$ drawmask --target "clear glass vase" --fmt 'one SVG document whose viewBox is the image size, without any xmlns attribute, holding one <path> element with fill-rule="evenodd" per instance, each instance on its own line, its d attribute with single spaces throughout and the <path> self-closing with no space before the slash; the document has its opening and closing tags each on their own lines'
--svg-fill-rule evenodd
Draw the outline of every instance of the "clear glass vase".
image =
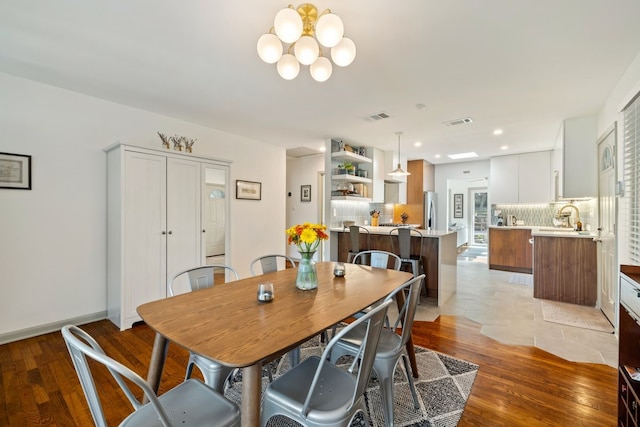
<svg viewBox="0 0 640 427">
<path fill-rule="evenodd" d="M 301 260 L 298 266 L 296 281 L 296 287 L 303 290 L 309 290 L 317 288 L 318 282 L 316 266 L 315 262 L 313 259 L 315 251 L 309 252 L 300 252 Z"/>
</svg>

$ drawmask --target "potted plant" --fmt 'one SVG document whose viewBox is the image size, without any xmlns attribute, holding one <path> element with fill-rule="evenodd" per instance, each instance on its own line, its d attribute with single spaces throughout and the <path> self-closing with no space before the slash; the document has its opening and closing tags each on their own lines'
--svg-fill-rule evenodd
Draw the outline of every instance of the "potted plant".
<svg viewBox="0 0 640 427">
<path fill-rule="evenodd" d="M 351 175 L 355 175 L 355 165 L 351 164 L 353 163 L 346 162 L 342 164 L 338 167 L 344 169 L 346 173 Z"/>
</svg>

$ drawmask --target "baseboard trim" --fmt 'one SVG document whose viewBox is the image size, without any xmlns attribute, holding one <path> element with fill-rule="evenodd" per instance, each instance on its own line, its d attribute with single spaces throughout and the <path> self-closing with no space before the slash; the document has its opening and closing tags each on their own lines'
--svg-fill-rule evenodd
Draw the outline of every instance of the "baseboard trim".
<svg viewBox="0 0 640 427">
<path fill-rule="evenodd" d="M 80 325 L 100 320 L 107 319 L 107 310 L 103 311 L 67 319 L 16 331 L 3 334 L 0 334 L 0 344 L 4 344 L 40 335 L 57 331 L 61 329 L 64 325 L 69 324 Z"/>
</svg>

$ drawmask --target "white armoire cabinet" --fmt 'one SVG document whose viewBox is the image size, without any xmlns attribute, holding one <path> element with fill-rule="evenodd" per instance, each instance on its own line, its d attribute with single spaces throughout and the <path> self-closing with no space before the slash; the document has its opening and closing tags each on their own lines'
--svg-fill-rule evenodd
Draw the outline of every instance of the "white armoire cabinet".
<svg viewBox="0 0 640 427">
<path fill-rule="evenodd" d="M 167 297 L 168 282 L 175 274 L 185 269 L 205 264 L 204 237 L 206 230 L 204 224 L 205 168 L 224 169 L 228 177 L 228 164 L 210 159 L 167 151 L 145 149 L 121 144 L 117 144 L 106 149 L 107 155 L 108 189 L 108 227 L 107 309 L 109 319 L 123 330 L 140 320 L 136 310 L 140 304 Z"/>
</svg>

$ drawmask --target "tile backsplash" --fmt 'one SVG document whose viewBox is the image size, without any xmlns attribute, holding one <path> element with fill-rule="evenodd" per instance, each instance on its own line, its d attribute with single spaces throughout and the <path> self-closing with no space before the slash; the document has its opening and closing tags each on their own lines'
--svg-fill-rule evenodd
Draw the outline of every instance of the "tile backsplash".
<svg viewBox="0 0 640 427">
<path fill-rule="evenodd" d="M 491 224 L 496 225 L 497 221 L 496 210 L 502 211 L 503 219 L 510 215 L 514 215 L 517 219 L 524 221 L 524 226 L 536 226 L 553 227 L 552 220 L 562 206 L 568 204 L 566 201 L 546 204 L 500 204 L 492 205 L 491 210 Z M 574 205 L 579 209 L 581 221 L 585 229 L 595 228 L 595 223 L 596 217 L 594 213 L 597 208 L 597 199 L 590 199 L 592 200 L 574 202 Z M 571 222 L 575 223 L 575 214 L 572 209 L 568 211 L 572 213 Z"/>
<path fill-rule="evenodd" d="M 336 200 L 332 200 L 331 203 L 330 221 L 327 225 L 331 228 L 342 227 L 344 220 L 351 220 L 355 221 L 356 225 L 370 225 L 371 221 L 370 210 L 380 210 L 379 223 L 385 223 L 392 222 L 393 218 L 393 205 L 378 204 L 358 201 Z"/>
</svg>

